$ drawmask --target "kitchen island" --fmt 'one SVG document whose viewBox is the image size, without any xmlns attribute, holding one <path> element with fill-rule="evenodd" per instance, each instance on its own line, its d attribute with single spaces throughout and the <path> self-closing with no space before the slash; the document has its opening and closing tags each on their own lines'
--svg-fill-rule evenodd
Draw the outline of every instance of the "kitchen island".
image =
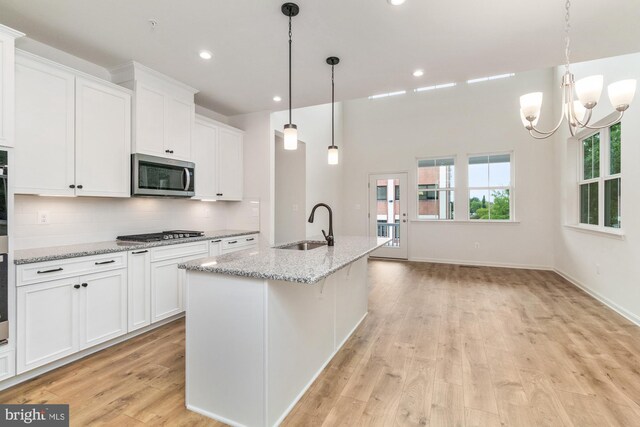
<svg viewBox="0 0 640 427">
<path fill-rule="evenodd" d="M 390 239 L 340 236 L 333 247 L 324 245 L 307 251 L 263 246 L 227 255 L 193 261 L 178 266 L 187 270 L 186 309 L 186 404 L 188 409 L 231 425 L 258 426 L 278 425 L 354 331 L 367 314 L 367 255 Z"/>
</svg>

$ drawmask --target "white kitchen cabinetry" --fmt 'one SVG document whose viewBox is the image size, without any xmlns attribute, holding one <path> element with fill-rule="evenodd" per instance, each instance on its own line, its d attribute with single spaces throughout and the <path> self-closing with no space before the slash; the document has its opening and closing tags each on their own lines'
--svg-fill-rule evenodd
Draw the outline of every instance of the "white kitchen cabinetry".
<svg viewBox="0 0 640 427">
<path fill-rule="evenodd" d="M 178 269 L 178 265 L 182 262 L 207 256 L 209 249 L 207 240 L 199 242 L 161 247 L 152 249 L 151 254 L 151 322 L 153 323 L 175 315 L 184 311 L 184 272 Z"/>
<path fill-rule="evenodd" d="M 17 295 L 17 372 L 21 373 L 69 355 L 79 350 L 79 332 L 78 313 L 80 286 L 78 278 L 67 278 L 34 285 L 19 287 Z"/>
<path fill-rule="evenodd" d="M 80 348 L 84 349 L 123 335 L 127 332 L 127 270 L 122 269 L 106 272 L 80 277 L 81 284 L 80 301 Z"/>
<path fill-rule="evenodd" d="M 195 111 L 194 96 L 197 90 L 140 64 L 135 62 L 131 62 L 110 70 L 112 75 L 112 81 L 122 85 L 134 91 L 134 99 L 133 152 L 183 160 L 192 160 L 191 148 L 192 134 Z"/>
<path fill-rule="evenodd" d="M 243 134 L 237 131 L 225 128 L 220 128 L 219 132 L 218 149 L 218 180 L 219 200 L 242 200 L 243 192 Z"/>
<path fill-rule="evenodd" d="M 130 197 L 131 115 L 131 95 L 117 88 L 83 78 L 76 77 L 76 150 L 75 165 L 77 194 L 88 196 Z"/>
<path fill-rule="evenodd" d="M 224 254 L 230 253 L 254 247 L 256 247 L 258 243 L 258 234 L 252 234 L 254 235 L 249 235 L 226 238 L 220 243 L 221 247 L 221 253 Z"/>
<path fill-rule="evenodd" d="M 15 83 L 14 79 L 15 75 L 15 39 L 24 36 L 24 34 L 0 24 L 0 145 L 5 146 L 14 146 L 14 122 L 15 114 L 14 89 Z M 3 375 L 3 370 L 2 355 L 0 355 L 0 379 Z"/>
<path fill-rule="evenodd" d="M 115 254 L 111 257 L 102 255 L 62 261 L 57 265 L 56 261 L 18 266 L 17 301 L 17 373 L 22 373 L 122 335 L 127 332 L 127 280 L 126 261 L 122 264 L 123 254 Z M 37 283 L 32 277 L 32 272 L 45 275 Z M 72 275 L 78 272 L 85 272 L 81 275 Z M 92 264 L 94 268 L 86 268 Z"/>
<path fill-rule="evenodd" d="M 149 250 L 140 250 L 128 252 L 128 332 L 147 326 L 151 323 L 151 272 L 150 255 Z"/>
<path fill-rule="evenodd" d="M 75 147 L 74 126 L 75 106 L 74 95 L 75 77 L 73 73 L 40 61 L 30 55 L 19 54 L 16 58 L 16 138 L 14 184 L 16 193 L 48 195 L 74 195 L 75 177 Z"/>
<path fill-rule="evenodd" d="M 209 256 L 211 257 L 220 255 L 222 252 L 222 239 L 214 239 L 209 242 Z"/>
<path fill-rule="evenodd" d="M 130 197 L 131 112 L 131 95 L 129 91 L 120 87 L 28 53 L 20 51 L 16 58 L 16 108 L 15 193 L 38 195 Z"/>
<path fill-rule="evenodd" d="M 221 200 L 238 201 L 242 200 L 243 194 L 243 132 L 201 116 L 197 116 L 194 128 L 194 136 L 192 146 L 193 160 L 196 164 L 195 172 L 196 176 L 196 198 Z"/>
</svg>

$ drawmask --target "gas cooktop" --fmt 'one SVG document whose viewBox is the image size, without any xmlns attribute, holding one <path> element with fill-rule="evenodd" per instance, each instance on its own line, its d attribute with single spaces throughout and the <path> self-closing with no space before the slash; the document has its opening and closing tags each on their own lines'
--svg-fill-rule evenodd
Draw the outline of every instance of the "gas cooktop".
<svg viewBox="0 0 640 427">
<path fill-rule="evenodd" d="M 173 230 L 169 231 L 165 231 L 157 233 L 153 233 L 133 235 L 118 236 L 116 240 L 124 241 L 151 242 L 182 239 L 203 236 L 204 232 L 200 231 L 184 230 Z"/>
</svg>

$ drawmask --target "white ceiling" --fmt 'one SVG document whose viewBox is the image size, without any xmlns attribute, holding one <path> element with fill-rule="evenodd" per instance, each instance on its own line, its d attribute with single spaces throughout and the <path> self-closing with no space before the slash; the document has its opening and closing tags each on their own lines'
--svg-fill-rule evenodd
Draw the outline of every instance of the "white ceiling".
<svg viewBox="0 0 640 427">
<path fill-rule="evenodd" d="M 336 55 L 342 59 L 336 70 L 336 96 L 339 101 L 373 94 L 504 73 L 531 70 L 563 63 L 564 0 L 466 0 L 407 0 L 403 6 L 393 7 L 383 0 L 297 0 L 302 12 L 294 20 L 294 108 L 330 102 L 330 67 L 324 62 L 327 56 Z M 0 22 L 26 33 L 29 37 L 108 68 L 133 59 L 201 90 L 196 99 L 198 104 L 227 115 L 266 110 L 285 110 L 287 101 L 287 18 L 280 13 L 281 0 L 0 0 Z M 576 0 L 572 12 L 572 59 L 578 61 L 640 51 L 640 5 L 638 0 Z M 197 56 L 200 49 L 210 49 L 215 58 L 207 63 Z M 412 77 L 412 71 L 418 68 L 426 70 L 423 78 Z M 160 24 L 152 31 L 148 22 L 151 17 Z M 281 95 L 284 101 L 276 105 L 271 99 L 275 95 Z"/>
</svg>

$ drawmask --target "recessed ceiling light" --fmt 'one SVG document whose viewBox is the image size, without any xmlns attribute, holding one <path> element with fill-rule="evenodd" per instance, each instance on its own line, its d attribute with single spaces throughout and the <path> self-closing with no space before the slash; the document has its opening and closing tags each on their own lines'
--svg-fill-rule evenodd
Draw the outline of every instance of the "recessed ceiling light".
<svg viewBox="0 0 640 427">
<path fill-rule="evenodd" d="M 424 75 L 424 71 L 420 69 L 413 71 L 413 76 L 416 77 L 420 77 Z"/>
<path fill-rule="evenodd" d="M 205 50 L 201 50 L 199 53 L 200 58 L 207 60 L 208 60 L 212 59 L 213 55 L 210 51 Z"/>
<path fill-rule="evenodd" d="M 279 96 L 274 96 L 273 99 L 273 101 L 277 102 L 281 102 L 282 100 L 283 99 Z"/>
<path fill-rule="evenodd" d="M 387 0 L 389 4 L 390 4 L 394 6 L 402 5 L 407 0 Z"/>
</svg>

